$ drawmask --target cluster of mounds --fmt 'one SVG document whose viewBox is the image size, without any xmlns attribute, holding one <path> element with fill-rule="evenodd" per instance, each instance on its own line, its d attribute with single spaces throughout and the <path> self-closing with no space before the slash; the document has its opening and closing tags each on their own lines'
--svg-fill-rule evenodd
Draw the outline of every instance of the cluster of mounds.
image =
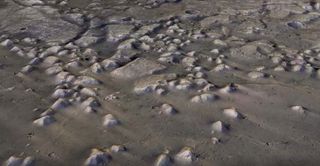
<svg viewBox="0 0 320 166">
<path fill-rule="evenodd" d="M 312 131 L 317 128 L 314 124 L 320 124 L 318 96 L 311 93 L 306 86 L 318 93 L 317 85 L 320 78 L 320 41 L 315 34 L 319 32 L 320 4 L 314 1 L 310 2 L 278 0 L 262 1 L 243 1 L 149 0 L 93 1 L 67 0 L 2 0 L 0 4 L 0 45 L 7 50 L 17 59 L 23 59 L 25 63 L 14 73 L 16 77 L 34 84 L 48 84 L 28 91 L 41 91 L 50 93 L 38 93 L 48 106 L 35 108 L 34 117 L 26 126 L 32 127 L 39 135 L 36 139 L 67 144 L 66 150 L 48 144 L 44 148 L 56 150 L 46 157 L 40 151 L 29 152 L 33 157 L 18 157 L 7 155 L 3 165 L 10 166 L 31 166 L 40 163 L 47 165 L 85 165 L 89 166 L 120 165 L 152 165 L 159 166 L 182 165 L 233 165 L 238 162 L 242 165 L 273 165 L 278 162 L 287 164 L 296 165 L 295 161 L 308 160 L 312 163 L 320 162 L 315 157 L 320 147 L 318 141 L 319 132 L 311 133 L 305 129 Z M 0 60 L 0 70 L 6 70 L 6 66 Z M 264 161 L 277 155 L 276 161 Z M 41 136 L 55 134 L 53 139 Z M 35 142 L 34 149 L 41 148 Z M 14 153 L 20 153 L 20 149 L 14 149 Z M 293 152 L 302 157 L 297 159 Z M 301 152 L 296 150 L 305 147 Z"/>
</svg>

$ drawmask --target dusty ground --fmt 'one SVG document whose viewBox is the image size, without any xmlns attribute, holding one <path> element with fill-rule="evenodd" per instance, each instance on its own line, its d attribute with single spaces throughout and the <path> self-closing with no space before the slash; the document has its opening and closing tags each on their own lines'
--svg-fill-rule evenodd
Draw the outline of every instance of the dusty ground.
<svg viewBox="0 0 320 166">
<path fill-rule="evenodd" d="M 77 166 L 81 165 L 96 166 L 112 165 L 155 166 L 183 165 L 224 166 L 315 166 L 320 165 L 320 109 L 320 34 L 320 5 L 317 1 L 285 0 L 92 0 L 0 0 L 0 164 L 7 166 Z"/>
</svg>

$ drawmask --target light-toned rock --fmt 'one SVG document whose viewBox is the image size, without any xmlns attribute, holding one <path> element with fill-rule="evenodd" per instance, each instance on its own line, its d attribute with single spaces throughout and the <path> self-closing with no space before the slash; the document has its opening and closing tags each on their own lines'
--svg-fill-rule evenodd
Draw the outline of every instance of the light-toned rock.
<svg viewBox="0 0 320 166">
<path fill-rule="evenodd" d="M 228 65 L 224 64 L 220 64 L 216 66 L 213 70 L 214 72 L 218 72 L 227 71 L 233 69 Z"/>
<path fill-rule="evenodd" d="M 299 105 L 294 105 L 296 106 L 291 106 L 291 110 L 298 113 L 303 114 L 308 110 L 304 107 Z"/>
<path fill-rule="evenodd" d="M 156 90 L 156 94 L 161 95 L 165 95 L 167 92 L 167 90 L 163 88 L 157 88 Z"/>
<path fill-rule="evenodd" d="M 99 63 L 95 63 L 91 66 L 91 70 L 92 72 L 97 74 L 103 72 L 104 69 L 103 68 Z"/>
<path fill-rule="evenodd" d="M 26 157 L 23 161 L 23 162 L 21 166 L 34 166 L 35 164 L 35 159 L 33 157 L 29 156 L 30 157 Z"/>
<path fill-rule="evenodd" d="M 217 143 L 221 142 L 220 139 L 216 138 L 217 137 L 212 137 L 211 140 L 213 144 L 217 144 Z"/>
<path fill-rule="evenodd" d="M 23 67 L 21 70 L 22 73 L 26 74 L 32 72 L 34 69 L 34 67 L 30 65 L 26 65 L 28 66 Z"/>
<path fill-rule="evenodd" d="M 266 77 L 266 74 L 265 74 L 261 72 L 255 71 L 250 72 L 248 73 L 248 77 L 252 79 L 257 79 Z"/>
<path fill-rule="evenodd" d="M 110 59 L 106 59 L 101 62 L 101 63 L 104 69 L 107 70 L 114 69 L 119 67 L 119 64 L 114 60 Z"/>
<path fill-rule="evenodd" d="M 85 162 L 85 166 L 105 166 L 109 163 L 111 159 L 110 155 L 104 152 L 97 149 L 93 149 L 89 157 Z"/>
<path fill-rule="evenodd" d="M 88 86 L 97 85 L 101 83 L 96 79 L 92 77 L 88 76 L 80 76 L 75 80 L 74 84 L 79 85 Z"/>
<path fill-rule="evenodd" d="M 111 60 L 117 63 L 117 65 L 124 65 L 130 62 L 138 56 L 136 55 L 138 55 L 136 50 L 134 49 L 121 49 L 117 50 L 115 54 L 111 57 L 108 59 Z"/>
<path fill-rule="evenodd" d="M 139 79 L 135 82 L 134 91 L 137 94 L 143 94 L 153 92 L 157 89 L 158 86 L 167 84 L 167 82 L 172 80 L 176 78 L 176 75 L 174 74 L 161 74 L 159 75 L 152 75 L 148 77 Z"/>
<path fill-rule="evenodd" d="M 58 52 L 57 55 L 58 56 L 65 56 L 69 54 L 70 53 L 69 50 L 62 50 Z"/>
<path fill-rule="evenodd" d="M 11 49 L 9 48 L 12 48 L 14 44 L 13 44 L 12 40 L 8 39 L 5 40 L 0 43 L 1 46 Z"/>
<path fill-rule="evenodd" d="M 56 112 L 56 111 L 49 108 L 49 109 L 46 110 L 40 114 L 41 117 L 45 116 L 50 115 L 50 116 L 55 114 Z"/>
<path fill-rule="evenodd" d="M 46 69 L 45 73 L 49 75 L 53 75 L 58 74 L 58 73 L 63 71 L 63 68 L 61 66 L 55 65 L 51 67 L 50 67 L 47 69 Z"/>
<path fill-rule="evenodd" d="M 139 30 L 132 34 L 131 37 L 138 38 L 153 32 L 162 26 L 160 25 L 162 24 L 152 24 L 150 25 L 142 26 Z"/>
<path fill-rule="evenodd" d="M 138 40 L 148 43 L 154 43 L 154 39 L 147 35 L 143 36 Z"/>
<path fill-rule="evenodd" d="M 135 39 L 128 39 L 124 41 L 119 44 L 117 48 L 119 50 L 124 50 L 133 49 L 133 50 L 137 48 L 138 48 L 141 43 Z"/>
<path fill-rule="evenodd" d="M 32 6 L 35 5 L 43 5 L 44 4 L 43 1 L 39 0 L 18 0 L 18 2 L 24 5 Z"/>
<path fill-rule="evenodd" d="M 211 125 L 212 133 L 218 132 L 219 133 L 223 133 L 228 131 L 228 128 L 226 124 L 221 121 L 217 121 L 215 122 Z"/>
<path fill-rule="evenodd" d="M 234 93 L 234 92 L 238 91 L 238 85 L 237 85 L 233 83 L 229 84 L 226 86 L 220 89 L 219 88 L 219 92 L 223 93 L 224 94 Z"/>
<path fill-rule="evenodd" d="M 229 15 L 225 14 L 220 14 L 222 15 L 211 16 L 206 18 L 201 21 L 200 20 L 201 27 L 206 28 L 211 28 L 217 26 L 223 25 L 228 23 L 230 21 L 229 19 Z"/>
<path fill-rule="evenodd" d="M 81 94 L 87 96 L 96 97 L 97 95 L 97 94 L 93 89 L 89 88 L 85 88 L 87 87 L 83 88 L 80 90 L 80 92 Z"/>
<path fill-rule="evenodd" d="M 5 163 L 3 166 L 34 166 L 34 158 L 29 156 L 29 157 L 24 158 L 24 159 L 19 157 L 13 156 L 11 156 Z"/>
<path fill-rule="evenodd" d="M 38 119 L 37 118 L 34 122 L 33 120 L 33 123 L 38 126 L 44 126 L 42 127 L 48 126 L 53 123 L 55 122 L 55 120 L 52 116 L 48 115 L 42 117 Z"/>
<path fill-rule="evenodd" d="M 84 50 L 83 55 L 89 57 L 93 57 L 98 56 L 98 54 L 95 50 L 91 48 L 87 48 L 86 50 L 85 48 L 85 52 Z"/>
<path fill-rule="evenodd" d="M 10 51 L 11 52 L 17 53 L 23 50 L 17 46 L 15 46 L 11 48 Z"/>
<path fill-rule="evenodd" d="M 232 108 L 228 108 L 223 110 L 223 114 L 228 117 L 234 119 L 242 119 L 243 117 L 233 106 Z"/>
<path fill-rule="evenodd" d="M 84 108 L 89 107 L 87 106 L 94 107 L 99 107 L 100 106 L 100 102 L 96 99 L 93 97 L 88 97 L 86 100 L 81 103 L 81 106 Z"/>
<path fill-rule="evenodd" d="M 28 64 L 31 65 L 38 65 L 41 61 L 41 59 L 37 57 L 36 57 L 31 60 L 30 61 Z"/>
<path fill-rule="evenodd" d="M 79 13 L 68 13 L 70 14 L 66 14 L 64 17 L 66 21 L 67 20 L 72 23 L 76 24 L 80 26 L 84 24 L 85 21 L 84 18 L 83 14 Z M 61 6 L 61 3 L 60 4 Z"/>
<path fill-rule="evenodd" d="M 54 93 L 52 94 L 52 98 L 56 99 L 60 98 L 64 98 L 68 97 L 72 95 L 72 91 L 69 89 L 56 89 Z"/>
<path fill-rule="evenodd" d="M 175 85 L 175 89 L 180 90 L 189 90 L 193 88 L 194 87 L 194 83 L 193 83 L 189 80 L 185 79 L 181 79 L 180 81 L 179 79 L 179 83 Z"/>
<path fill-rule="evenodd" d="M 109 25 L 108 28 L 108 35 L 107 40 L 113 42 L 117 42 L 127 38 L 134 29 L 135 27 L 132 25 L 120 24 L 117 24 L 113 25 Z"/>
<path fill-rule="evenodd" d="M 142 58 L 139 58 L 135 60 L 126 65 L 111 72 L 111 75 L 114 77 L 121 79 L 133 79 L 138 78 L 149 75 L 154 74 L 163 70 L 167 67 L 163 65 L 153 61 Z"/>
<path fill-rule="evenodd" d="M 91 106 L 86 106 L 88 107 L 85 107 L 83 111 L 86 113 L 90 114 L 91 113 L 95 113 L 98 111 L 96 109 Z"/>
<path fill-rule="evenodd" d="M 264 57 L 258 50 L 259 50 L 259 47 L 254 43 L 250 43 L 248 44 L 243 46 L 239 48 L 234 48 L 230 49 L 230 54 L 232 57 L 236 57 L 241 58 L 245 60 L 255 60 L 260 59 Z"/>
<path fill-rule="evenodd" d="M 142 42 L 139 47 L 139 49 L 143 50 L 144 51 L 149 51 L 151 48 L 151 46 L 143 42 Z"/>
<path fill-rule="evenodd" d="M 184 148 L 177 154 L 176 155 L 174 159 L 174 161 L 182 164 L 191 164 L 196 158 L 190 147 L 186 147 Z"/>
<path fill-rule="evenodd" d="M 60 98 L 59 99 L 58 98 L 50 108 L 54 110 L 60 110 L 66 108 L 68 105 L 69 107 L 70 102 L 69 104 L 68 100 Z"/>
<path fill-rule="evenodd" d="M 104 116 L 103 121 L 103 126 L 108 127 L 113 127 L 117 125 L 119 125 L 120 122 L 111 114 L 107 114 L 109 115 Z"/>
<path fill-rule="evenodd" d="M 177 111 L 172 105 L 168 104 L 162 104 L 160 110 L 160 114 L 169 115 L 173 115 L 177 113 Z"/>
<path fill-rule="evenodd" d="M 76 61 L 74 61 L 67 63 L 65 66 L 66 68 L 71 69 L 77 69 L 82 65 L 80 63 Z"/>
<path fill-rule="evenodd" d="M 210 83 L 205 79 L 201 78 L 196 78 L 198 79 L 194 79 L 193 81 L 197 86 L 202 87 L 207 85 L 208 84 Z"/>
<path fill-rule="evenodd" d="M 173 164 L 170 157 L 167 153 L 164 153 L 160 155 L 159 156 L 156 161 L 154 165 L 155 166 L 171 166 Z"/>
<path fill-rule="evenodd" d="M 274 68 L 274 71 L 281 72 L 281 71 L 285 71 L 285 68 L 282 66 L 278 66 Z"/>
<path fill-rule="evenodd" d="M 79 39 L 75 41 L 75 45 L 76 43 L 79 47 L 83 47 L 83 48 L 91 46 L 100 42 L 103 40 L 104 40 L 104 38 L 100 36 L 94 36 L 89 33 L 84 34 L 80 39 Z"/>
<path fill-rule="evenodd" d="M 114 153 L 125 152 L 127 150 L 125 146 L 123 145 L 113 145 L 110 147 L 110 151 Z"/>
<path fill-rule="evenodd" d="M 5 166 L 21 166 L 21 165 L 23 161 L 21 158 L 13 156 L 12 156 L 6 161 Z"/>
<path fill-rule="evenodd" d="M 43 62 L 45 66 L 50 66 L 54 65 L 54 64 L 59 62 L 60 61 L 58 57 L 54 56 L 47 56 L 49 57 L 45 58 Z"/>
<path fill-rule="evenodd" d="M 219 39 L 215 39 L 213 42 L 213 44 L 221 47 L 227 47 L 228 45 L 226 42 Z"/>
<path fill-rule="evenodd" d="M 40 57 L 44 57 L 52 55 L 56 55 L 57 53 L 63 49 L 63 47 L 61 46 L 52 46 L 48 48 L 44 51 L 44 52 L 40 54 Z"/>
<path fill-rule="evenodd" d="M 214 84 L 208 83 L 208 84 L 204 86 L 201 90 L 198 91 L 203 93 L 204 92 L 208 92 L 213 91 L 217 88 L 216 87 Z"/>
<path fill-rule="evenodd" d="M 184 64 L 186 66 L 194 66 L 195 64 L 198 60 L 197 58 L 193 57 L 186 57 L 182 59 L 182 64 Z"/>
<path fill-rule="evenodd" d="M 204 94 L 198 95 L 193 97 L 192 99 L 191 97 L 191 102 L 196 103 L 202 103 L 211 102 L 218 99 L 218 96 L 214 94 L 210 94 L 206 93 Z"/>
<path fill-rule="evenodd" d="M 66 78 L 71 74 L 69 72 L 61 71 L 63 72 L 60 72 L 55 76 L 55 80 L 56 84 L 60 84 L 65 82 Z"/>
</svg>

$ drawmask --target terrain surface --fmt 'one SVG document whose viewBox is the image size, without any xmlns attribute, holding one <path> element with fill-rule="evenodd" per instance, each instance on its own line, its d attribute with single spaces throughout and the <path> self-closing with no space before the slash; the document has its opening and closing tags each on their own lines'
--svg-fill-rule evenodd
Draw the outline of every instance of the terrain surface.
<svg viewBox="0 0 320 166">
<path fill-rule="evenodd" d="M 174 165 L 231 166 L 320 166 L 320 23 L 320 5 L 317 1 L 287 0 L 0 0 L 0 164 L 7 166 L 125 166 L 167 166 Z"/>
</svg>

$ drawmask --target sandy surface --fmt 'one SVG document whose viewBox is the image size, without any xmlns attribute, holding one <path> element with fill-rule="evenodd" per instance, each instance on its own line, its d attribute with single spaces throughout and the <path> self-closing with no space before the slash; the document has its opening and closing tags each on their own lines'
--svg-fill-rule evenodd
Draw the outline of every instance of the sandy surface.
<svg viewBox="0 0 320 166">
<path fill-rule="evenodd" d="M 96 166 L 114 165 L 151 166 L 187 165 L 216 166 L 316 166 L 320 164 L 320 134 L 319 130 L 320 122 L 320 53 L 319 36 L 320 4 L 316 2 L 293 0 L 183 0 L 179 1 L 169 0 L 116 0 L 107 1 L 93 0 L 29 0 L 0 0 L 0 164 L 7 166 L 77 166 L 81 165 Z"/>
</svg>

